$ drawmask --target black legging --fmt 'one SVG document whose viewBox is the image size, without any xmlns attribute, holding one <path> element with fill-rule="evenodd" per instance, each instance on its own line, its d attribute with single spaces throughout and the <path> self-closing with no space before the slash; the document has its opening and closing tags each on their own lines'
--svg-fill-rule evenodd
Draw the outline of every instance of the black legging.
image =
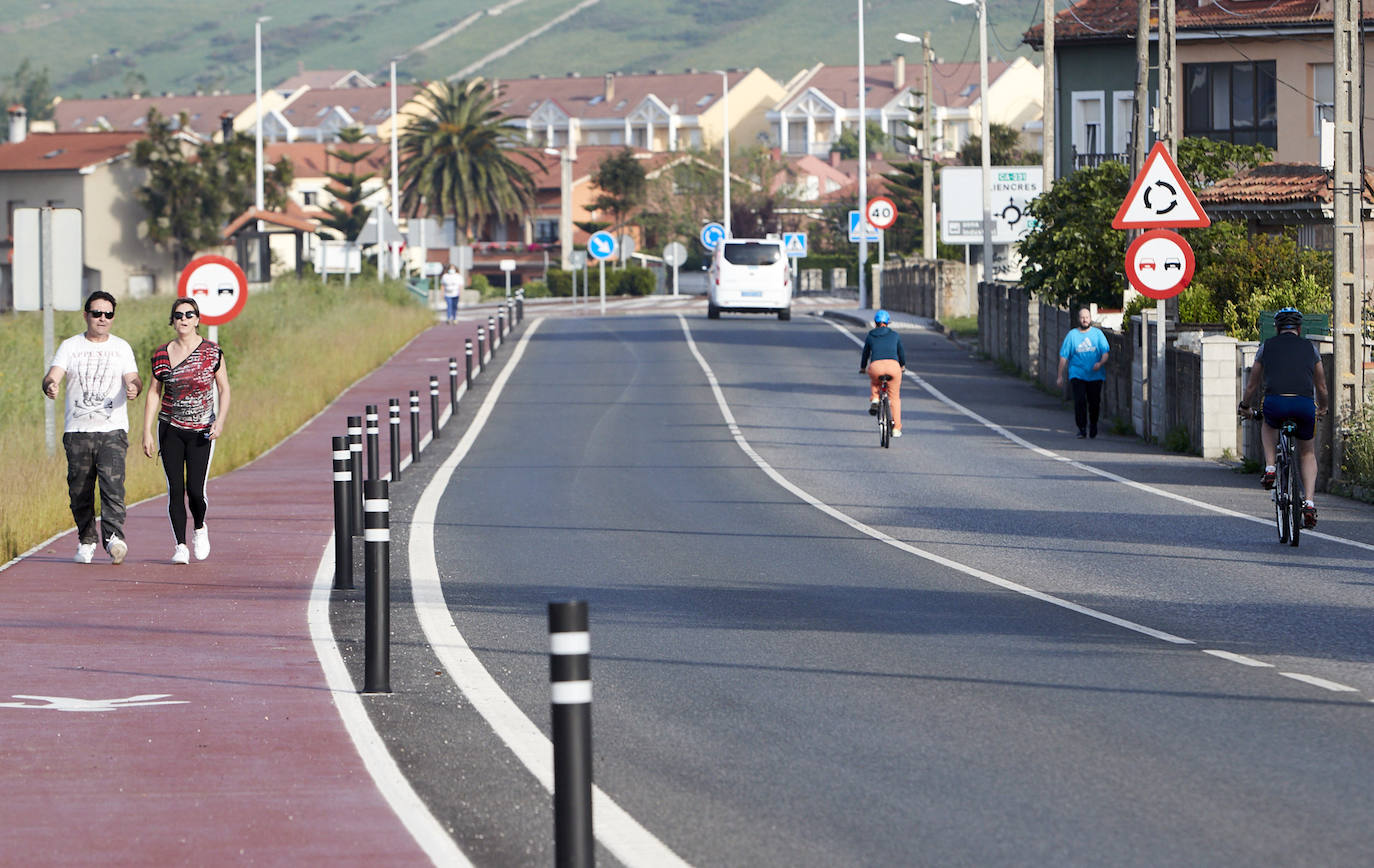
<svg viewBox="0 0 1374 868">
<path fill-rule="evenodd" d="M 206 437 L 205 432 L 190 431 L 176 427 L 164 420 L 159 422 L 158 436 L 162 462 L 167 480 L 169 500 L 168 511 L 177 544 L 186 544 L 186 506 L 188 499 L 195 528 L 204 526 L 207 507 L 205 488 L 214 442 Z"/>
<path fill-rule="evenodd" d="M 1074 399 L 1075 413 L 1075 421 L 1080 432 L 1096 434 L 1098 429 L 1102 389 L 1104 384 L 1104 380 L 1084 380 L 1073 377 L 1070 382 Z"/>
</svg>

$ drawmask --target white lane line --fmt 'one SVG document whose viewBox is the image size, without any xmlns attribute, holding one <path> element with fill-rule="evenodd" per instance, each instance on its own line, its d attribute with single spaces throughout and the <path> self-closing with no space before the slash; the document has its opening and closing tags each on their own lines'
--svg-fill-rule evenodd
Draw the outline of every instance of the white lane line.
<svg viewBox="0 0 1374 868">
<path fill-rule="evenodd" d="M 308 623 L 313 644 L 334 702 L 347 731 L 365 767 L 390 807 L 433 864 L 445 866 L 468 866 L 472 864 L 414 790 L 396 763 L 369 717 L 335 642 L 329 617 L 334 561 L 334 540 L 332 535 L 317 567 L 308 608 Z"/>
<path fill-rule="evenodd" d="M 1360 692 L 1356 688 L 1314 676 L 1291 672 L 1279 672 L 1282 676 L 1335 692 Z"/>
<path fill-rule="evenodd" d="M 1260 518 L 1197 500 L 1148 485 L 1064 456 L 1030 442 L 953 400 L 911 371 L 907 371 L 906 375 L 938 400 L 1016 444 L 1044 457 L 1068 464 L 1076 468 L 1144 492 L 1190 505 L 1194 507 L 1230 517 L 1265 525 L 1272 525 L 1273 519 Z M 1304 530 L 1306 535 L 1374 552 L 1374 545 L 1310 530 Z M 825 321 L 861 347 L 863 343 L 848 328 L 831 320 Z"/>
<path fill-rule="evenodd" d="M 1193 641 L 1114 616 L 1025 586 L 908 544 L 870 526 L 825 503 L 786 479 L 755 451 L 742 434 L 713 371 L 696 345 L 685 317 L 679 314 L 678 318 L 688 346 L 704 373 L 713 392 L 719 409 L 735 441 L 759 468 L 778 484 L 800 499 L 829 516 L 872 538 L 905 552 L 1002 588 L 1139 633 L 1174 644 L 1191 645 Z"/>
<path fill-rule="evenodd" d="M 441 497 L 493 411 L 508 380 L 522 357 L 529 341 L 544 320 L 536 318 L 531 321 L 465 433 L 420 496 L 412 522 L 408 552 L 414 607 L 427 640 L 452 680 L 512 752 L 551 794 L 553 787 L 552 744 L 498 684 L 481 663 L 456 626 L 444 597 L 435 555 L 434 526 Z M 648 831 L 598 787 L 593 787 L 594 836 L 620 861 L 629 866 L 687 866 L 682 859 Z"/>
<path fill-rule="evenodd" d="M 1226 660 L 1247 666 L 1261 668 L 1275 668 L 1273 664 L 1258 660 L 1250 657 L 1221 650 L 1211 649 L 1200 649 L 1205 653 Z"/>
</svg>

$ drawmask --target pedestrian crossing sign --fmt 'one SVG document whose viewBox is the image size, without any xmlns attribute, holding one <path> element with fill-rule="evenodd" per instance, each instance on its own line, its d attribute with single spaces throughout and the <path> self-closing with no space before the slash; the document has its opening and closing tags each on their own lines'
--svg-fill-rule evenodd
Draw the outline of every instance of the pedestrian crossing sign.
<svg viewBox="0 0 1374 868">
<path fill-rule="evenodd" d="M 792 257 L 805 258 L 807 255 L 807 233 L 803 232 L 783 233 L 785 252 L 787 256 Z"/>
</svg>

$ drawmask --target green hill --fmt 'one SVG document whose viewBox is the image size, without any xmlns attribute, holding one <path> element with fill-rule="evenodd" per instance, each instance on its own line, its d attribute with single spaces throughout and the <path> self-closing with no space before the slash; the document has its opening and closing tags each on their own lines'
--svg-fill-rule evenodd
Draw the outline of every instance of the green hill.
<svg viewBox="0 0 1374 868">
<path fill-rule="evenodd" d="M 227 4 L 208 0 L 149 0 L 135 5 L 123 0 L 0 0 L 0 79 L 7 85 L 25 58 L 33 70 L 46 70 L 52 92 L 67 98 L 220 89 L 251 93 L 254 85 L 254 21 L 260 14 L 273 16 L 263 27 L 264 86 L 271 86 L 304 68 L 355 68 L 382 79 L 394 57 L 402 80 L 426 80 L 449 76 L 526 36 L 580 5 L 578 0 L 391 0 L 348 3 L 302 0 L 286 3 Z M 664 0 L 581 0 L 584 9 L 482 66 L 474 74 L 507 78 L 577 72 L 584 75 L 760 66 L 781 81 L 818 62 L 852 65 L 857 55 L 856 4 L 845 0 L 698 0 L 689 4 Z M 878 63 L 900 51 L 918 61 L 919 49 L 893 40 L 896 31 L 933 31 L 937 55 L 949 61 L 977 58 L 975 11 L 944 0 L 868 0 L 865 13 L 867 62 Z M 1042 0 L 989 0 L 990 53 L 993 58 L 1029 53 L 1019 43 L 1021 33 L 1039 16 Z M 416 49 L 447 31 L 456 31 L 423 50 Z"/>
</svg>

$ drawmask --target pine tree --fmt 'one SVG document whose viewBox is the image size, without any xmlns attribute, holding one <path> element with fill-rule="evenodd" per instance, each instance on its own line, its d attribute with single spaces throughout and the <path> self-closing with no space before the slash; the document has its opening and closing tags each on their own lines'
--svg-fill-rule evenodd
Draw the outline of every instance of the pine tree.
<svg viewBox="0 0 1374 868">
<path fill-rule="evenodd" d="M 371 156 L 375 148 L 349 150 L 340 148 L 326 150 L 329 157 L 347 165 L 348 171 L 325 171 L 332 184 L 328 188 L 334 200 L 324 208 L 328 216 L 320 220 L 321 225 L 339 231 L 347 241 L 354 241 L 364 229 L 372 210 L 362 203 L 366 196 L 363 185 L 376 176 L 375 172 L 360 174 L 356 165 Z M 363 137 L 363 131 L 355 126 L 340 131 L 339 136 L 343 144 L 356 145 Z"/>
<path fill-rule="evenodd" d="M 908 110 L 910 117 L 905 126 L 912 132 L 894 134 L 893 139 L 901 153 L 915 153 L 916 157 L 905 162 L 893 162 L 893 171 L 887 175 L 889 194 L 897 208 L 898 216 L 897 222 L 888 232 L 886 244 L 889 252 L 908 254 L 922 252 L 924 235 L 923 160 L 932 158 L 923 149 L 925 116 L 923 98 L 917 96 L 921 103 L 912 105 Z"/>
</svg>

